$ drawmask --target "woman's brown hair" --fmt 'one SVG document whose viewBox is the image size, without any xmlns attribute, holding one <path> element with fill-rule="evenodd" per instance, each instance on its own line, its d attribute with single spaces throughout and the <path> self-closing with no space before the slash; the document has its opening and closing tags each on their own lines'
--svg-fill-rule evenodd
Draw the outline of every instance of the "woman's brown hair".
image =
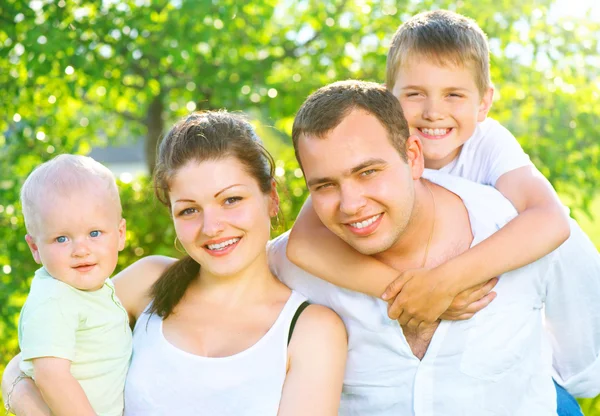
<svg viewBox="0 0 600 416">
<path fill-rule="evenodd" d="M 161 141 L 158 150 L 157 162 L 154 173 L 154 187 L 157 198 L 170 209 L 169 185 L 178 170 L 190 162 L 200 163 L 209 160 L 217 160 L 234 156 L 245 168 L 247 173 L 255 179 L 263 193 L 268 194 L 271 190 L 274 178 L 274 162 L 272 157 L 264 147 L 251 125 L 244 116 L 222 110 L 216 111 L 195 112 L 176 123 Z M 191 256 L 187 255 L 168 268 L 153 285 L 150 293 L 152 302 L 149 312 L 154 313 L 164 319 L 168 317 L 182 298 L 191 282 L 199 276 L 200 266 Z M 199 182 L 211 178 L 197 178 Z"/>
</svg>

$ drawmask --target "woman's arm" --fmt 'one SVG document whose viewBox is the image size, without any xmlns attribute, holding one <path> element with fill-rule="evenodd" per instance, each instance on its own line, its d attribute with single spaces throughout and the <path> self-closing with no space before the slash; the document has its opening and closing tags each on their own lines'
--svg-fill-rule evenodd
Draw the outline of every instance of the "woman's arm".
<svg viewBox="0 0 600 416">
<path fill-rule="evenodd" d="M 32 379 L 28 377 L 20 378 L 25 375 L 20 371 L 19 366 L 22 355 L 18 354 L 8 363 L 3 374 L 1 387 L 4 404 L 9 407 L 11 412 L 19 416 L 51 416 L 51 412 L 49 408 L 46 404 L 39 390 Z"/>
<path fill-rule="evenodd" d="M 115 286 L 116 293 L 119 299 L 129 314 L 130 323 L 132 327 L 139 316 L 144 310 L 150 301 L 150 289 L 153 284 L 168 267 L 176 261 L 176 259 L 164 256 L 148 256 L 137 261 L 123 270 L 115 276 L 112 280 Z"/>
<path fill-rule="evenodd" d="M 288 350 L 288 370 L 283 389 L 278 416 L 334 416 L 338 414 L 344 374 L 347 351 L 347 338 L 345 328 L 340 318 L 331 310 L 319 305 L 311 305 L 303 311 L 298 320 Z"/>
</svg>

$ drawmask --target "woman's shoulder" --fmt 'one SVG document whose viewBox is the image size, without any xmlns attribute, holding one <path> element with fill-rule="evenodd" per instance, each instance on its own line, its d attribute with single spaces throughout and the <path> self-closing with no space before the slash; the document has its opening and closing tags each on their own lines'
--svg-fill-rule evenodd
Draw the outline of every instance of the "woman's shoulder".
<svg viewBox="0 0 600 416">
<path fill-rule="evenodd" d="M 298 317 L 293 335 L 291 341 L 290 346 L 297 346 L 303 350 L 308 342 L 313 346 L 320 345 L 324 348 L 340 346 L 346 349 L 347 337 L 346 330 L 342 320 L 334 311 L 327 307 L 316 304 L 309 304 Z"/>
<path fill-rule="evenodd" d="M 118 298 L 128 312 L 131 318 L 137 318 L 143 311 L 150 301 L 150 288 L 168 267 L 175 263 L 177 259 L 165 256 L 147 256 L 135 262 L 120 272 L 112 279 Z"/>
</svg>

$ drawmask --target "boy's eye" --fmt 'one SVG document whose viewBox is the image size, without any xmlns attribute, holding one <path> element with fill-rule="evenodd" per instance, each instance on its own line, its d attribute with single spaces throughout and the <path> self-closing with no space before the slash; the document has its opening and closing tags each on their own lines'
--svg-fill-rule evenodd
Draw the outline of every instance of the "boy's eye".
<svg viewBox="0 0 600 416">
<path fill-rule="evenodd" d="M 90 232 L 90 236 L 94 238 L 97 237 L 99 237 L 101 235 L 101 231 L 97 230 L 95 230 Z"/>
<path fill-rule="evenodd" d="M 242 197 L 228 197 L 230 198 L 226 198 L 224 202 L 226 206 L 227 205 L 231 205 L 236 203 L 237 202 L 242 200 Z"/>
<path fill-rule="evenodd" d="M 462 95 L 457 93 L 450 93 L 450 95 L 449 93 L 450 97 L 462 97 Z"/>
<path fill-rule="evenodd" d="M 56 238 L 55 241 L 59 243 L 64 243 L 68 241 L 67 237 L 65 236 L 60 236 Z"/>
</svg>

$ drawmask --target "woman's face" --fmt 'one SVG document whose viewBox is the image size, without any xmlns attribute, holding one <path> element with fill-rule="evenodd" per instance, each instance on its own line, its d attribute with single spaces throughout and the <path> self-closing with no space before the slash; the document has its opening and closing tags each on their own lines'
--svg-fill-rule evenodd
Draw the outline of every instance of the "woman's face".
<svg viewBox="0 0 600 416">
<path fill-rule="evenodd" d="M 170 183 L 169 195 L 176 234 L 188 254 L 200 264 L 202 272 L 217 276 L 230 276 L 241 272 L 261 261 L 266 263 L 266 252 L 265 247 L 270 235 L 270 217 L 276 215 L 278 207 L 278 199 L 275 187 L 267 196 L 261 191 L 256 179 L 246 172 L 242 164 L 233 156 L 217 160 L 209 160 L 201 162 L 191 161 L 178 170 Z"/>
</svg>

